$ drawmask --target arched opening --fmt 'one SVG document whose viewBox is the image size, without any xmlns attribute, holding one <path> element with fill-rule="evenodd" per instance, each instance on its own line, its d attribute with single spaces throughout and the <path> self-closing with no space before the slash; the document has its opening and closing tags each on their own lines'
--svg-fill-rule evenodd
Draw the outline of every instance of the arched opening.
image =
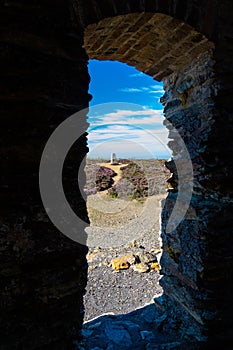
<svg viewBox="0 0 233 350">
<path fill-rule="evenodd" d="M 230 323 L 232 316 L 232 288 L 230 276 L 232 261 L 232 200 L 231 162 L 232 150 L 232 4 L 229 0 L 215 1 L 190 1 L 186 2 L 179 0 L 113 1 L 80 0 L 67 2 L 62 0 L 54 5 L 50 2 L 28 3 L 1 2 L 1 22 L 3 29 L 1 36 L 1 79 L 3 83 L 0 108 L 3 134 L 1 148 L 1 206 L 1 253 L 2 257 L 1 286 L 1 342 L 5 349 L 69 348 L 73 338 L 78 336 L 83 320 L 83 295 L 86 283 L 86 247 L 70 240 L 49 221 L 46 208 L 41 203 L 38 185 L 38 170 L 42 151 L 47 139 L 60 123 L 73 114 L 87 107 L 89 102 L 87 56 L 83 47 L 84 29 L 92 23 L 93 30 L 89 31 L 89 57 L 109 59 L 115 55 L 114 59 L 136 66 L 163 81 L 166 93 L 163 99 L 166 116 L 179 131 L 187 146 L 192 160 L 194 175 L 194 189 L 189 211 L 180 226 L 166 232 L 166 227 L 179 192 L 175 163 L 167 164 L 172 173 L 173 190 L 169 193 L 162 216 L 162 226 L 164 250 L 162 266 L 164 297 L 160 304 L 161 310 L 165 310 L 166 321 L 159 317 L 159 328 L 166 332 L 179 332 L 180 338 L 187 339 L 192 336 L 199 342 L 207 331 L 215 346 L 217 340 L 221 347 L 226 344 L 226 336 L 230 338 Z M 71 187 L 69 192 L 72 200 L 77 189 L 77 169 L 72 163 L 66 178 Z M 169 134 L 173 140 L 170 144 L 182 169 L 181 147 L 173 130 Z M 84 135 L 78 142 L 78 151 L 74 158 L 81 163 L 86 151 Z M 81 217 L 86 218 L 85 201 L 78 195 L 77 206 Z M 183 172 L 183 184 L 189 186 L 189 180 Z M 81 127 L 86 126 L 84 116 L 80 120 Z M 140 42 L 135 43 L 142 34 L 145 40 Z M 125 345 L 126 336 L 120 339 Z M 203 35 L 214 42 L 214 46 Z M 110 328 L 106 334 L 113 334 Z"/>
<path fill-rule="evenodd" d="M 159 276 L 158 272 L 160 268 L 158 258 L 161 254 L 160 224 L 161 208 L 161 201 L 166 197 L 166 176 L 164 168 L 165 161 L 171 156 L 167 144 L 168 131 L 163 124 L 164 118 L 162 112 L 163 107 L 158 100 L 164 93 L 162 84 L 131 67 L 119 62 L 89 61 L 89 72 L 92 80 L 89 92 L 94 96 L 90 106 L 88 121 L 90 125 L 88 138 L 90 151 L 88 155 L 86 168 L 87 178 L 86 191 L 87 195 L 87 208 L 91 226 L 87 230 L 89 251 L 87 258 L 89 266 L 87 289 L 84 300 L 85 312 L 85 321 L 109 312 L 120 313 L 126 313 L 150 303 L 155 295 L 160 295 L 162 291 L 157 282 Z M 115 153 L 117 157 L 115 163 L 110 162 L 111 151 Z M 113 177 L 108 177 L 110 170 L 115 173 Z M 105 104 L 99 105 L 100 101 Z"/>
<path fill-rule="evenodd" d="M 173 173 L 169 183 L 171 187 L 162 214 L 162 246 L 163 250 L 161 263 L 162 267 L 162 276 L 161 284 L 170 299 L 166 303 L 172 305 L 171 309 L 179 314 L 181 309 L 185 311 L 185 326 L 192 323 L 192 331 L 189 336 L 204 341 L 199 325 L 203 324 L 201 309 L 194 308 L 189 299 L 184 298 L 184 293 L 191 294 L 196 293 L 197 289 L 196 285 L 200 267 L 195 261 L 203 257 L 195 251 L 190 250 L 190 236 L 180 236 L 180 229 L 183 223 L 183 230 L 190 232 L 191 236 L 198 234 L 199 228 L 195 208 L 196 192 L 193 188 L 193 168 L 190 174 L 187 170 L 187 156 L 193 165 L 200 157 L 204 144 L 205 138 L 199 137 L 200 133 L 206 133 L 211 124 L 207 120 L 211 114 L 212 78 L 212 52 L 213 44 L 190 26 L 169 16 L 161 14 L 139 14 L 135 13 L 102 20 L 95 24 L 88 26 L 85 32 L 85 48 L 89 57 L 101 60 L 116 60 L 124 62 L 151 76 L 158 81 L 163 80 L 165 92 L 161 100 L 164 106 L 165 124 L 169 130 L 169 146 L 172 150 L 173 159 L 167 163 L 167 168 Z M 173 210 L 176 211 L 175 223 L 170 231 L 166 225 Z M 180 194 L 190 192 L 191 187 L 191 194 L 189 199 L 183 197 L 177 208 L 176 201 Z M 200 95 L 200 85 L 202 91 L 207 88 L 208 93 Z M 163 329 L 169 327 L 169 322 L 164 324 L 161 320 Z M 200 73 L 205 66 L 205 74 Z M 185 246 L 189 247 L 187 252 Z M 179 218 L 182 213 L 183 217 Z"/>
</svg>

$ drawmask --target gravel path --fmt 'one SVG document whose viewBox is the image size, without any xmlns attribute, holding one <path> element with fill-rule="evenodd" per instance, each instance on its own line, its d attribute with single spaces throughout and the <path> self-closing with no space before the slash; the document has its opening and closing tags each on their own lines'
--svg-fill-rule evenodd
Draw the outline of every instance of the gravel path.
<svg viewBox="0 0 233 350">
<path fill-rule="evenodd" d="M 87 257 L 89 266 L 88 271 L 88 283 L 84 300 L 85 312 L 85 322 L 106 313 L 125 314 L 147 304 L 156 296 L 160 295 L 162 292 L 161 288 L 158 284 L 159 278 L 159 272 L 155 270 L 144 273 L 139 273 L 133 270 L 131 265 L 129 269 L 117 271 L 112 269 L 111 264 L 111 258 L 120 257 L 129 253 L 136 254 L 145 251 L 150 252 L 160 248 L 159 232 L 160 230 L 160 223 L 161 201 L 164 197 L 164 195 L 151 196 L 143 203 L 136 201 L 127 201 L 120 199 L 111 199 L 105 194 L 88 196 L 88 211 L 91 223 L 90 227 L 87 228 L 88 238 L 89 253 Z"/>
</svg>

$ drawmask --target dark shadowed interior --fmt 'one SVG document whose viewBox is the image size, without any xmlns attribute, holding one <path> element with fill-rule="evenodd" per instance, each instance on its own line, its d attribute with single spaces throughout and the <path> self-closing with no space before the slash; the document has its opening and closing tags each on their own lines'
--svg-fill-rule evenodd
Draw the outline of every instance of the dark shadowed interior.
<svg viewBox="0 0 233 350">
<path fill-rule="evenodd" d="M 161 262 L 163 276 L 160 281 L 164 294 L 162 306 L 167 315 L 162 332 L 175 332 L 185 339 L 189 338 L 213 348 L 213 344 L 224 344 L 231 339 L 232 297 L 232 161 L 232 84 L 233 58 L 232 1 L 226 0 L 207 1 L 155 0 L 136 1 L 128 0 L 61 0 L 57 2 L 16 0 L 0 2 L 1 33 L 1 120 L 2 124 L 1 161 L 1 273 L 0 299 L 1 349 L 8 350 L 59 349 L 70 349 L 73 338 L 78 340 L 83 321 L 83 299 L 87 278 L 86 246 L 76 243 L 65 236 L 50 222 L 40 198 L 38 173 L 41 156 L 47 139 L 60 123 L 73 114 L 87 107 L 91 97 L 88 93 L 89 77 L 87 66 L 88 59 L 117 60 L 128 64 L 164 83 L 165 94 L 161 100 L 164 106 L 165 124 L 170 130 L 170 147 L 176 160 L 166 163 L 171 172 L 173 189 L 169 191 L 162 213 L 162 229 L 163 251 Z M 87 152 L 85 133 L 72 147 L 65 161 L 63 172 L 63 182 L 66 196 L 74 211 L 88 224 L 86 205 L 78 189 L 77 170 Z M 170 127 L 170 122 L 184 140 L 191 159 L 194 173 L 192 197 L 187 215 L 173 231 L 167 233 L 166 226 L 179 193 L 185 192 L 190 185 L 190 179 L 185 180 L 185 161 L 177 136 Z M 184 179 L 178 177 L 177 164 L 183 169 Z M 80 120 L 80 129 L 88 125 L 84 116 Z"/>
</svg>

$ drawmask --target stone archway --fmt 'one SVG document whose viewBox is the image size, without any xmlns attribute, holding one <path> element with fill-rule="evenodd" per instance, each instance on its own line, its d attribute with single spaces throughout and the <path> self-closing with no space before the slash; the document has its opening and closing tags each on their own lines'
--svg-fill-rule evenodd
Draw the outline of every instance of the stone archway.
<svg viewBox="0 0 233 350">
<path fill-rule="evenodd" d="M 170 146 L 173 152 L 174 160 L 166 164 L 173 174 L 171 181 L 173 189 L 169 193 L 162 216 L 162 232 L 163 244 L 162 271 L 163 277 L 161 281 L 165 294 L 164 310 L 170 309 L 170 314 L 180 314 L 176 319 L 177 323 L 181 324 L 180 329 L 183 333 L 187 332 L 199 341 L 206 339 L 203 331 L 208 320 L 203 316 L 205 312 L 203 306 L 202 297 L 208 298 L 208 292 L 204 291 L 200 275 L 204 276 L 205 265 L 204 260 L 207 253 L 207 247 L 203 244 L 204 230 L 196 209 L 207 205 L 202 202 L 204 197 L 211 198 L 209 193 L 204 189 L 200 190 L 200 172 L 194 172 L 194 189 L 189 210 L 182 223 L 170 233 L 166 233 L 166 224 L 179 192 L 186 191 L 191 184 L 188 173 L 184 170 L 185 184 L 178 185 L 179 179 L 176 168 L 183 162 L 183 169 L 187 166 L 184 151 L 179 143 L 177 131 L 185 142 L 194 168 L 199 169 L 205 165 L 202 159 L 202 155 L 213 121 L 213 100 L 215 85 L 213 67 L 213 54 L 214 44 L 188 24 L 164 14 L 142 13 L 133 13 L 104 19 L 90 25 L 85 29 L 84 40 L 84 47 L 89 57 L 101 60 L 117 60 L 134 66 L 138 69 L 158 80 L 164 80 L 165 93 L 161 100 L 164 106 L 165 122 L 170 130 Z M 169 328 L 169 320 L 164 328 Z M 212 309 L 212 318 L 216 310 Z M 208 216 L 205 223 L 208 224 Z"/>
<path fill-rule="evenodd" d="M 232 184 L 229 178 L 232 167 L 232 113 L 231 104 L 232 80 L 232 2 L 228 0 L 211 2 L 155 0 L 136 1 L 101 0 L 77 0 L 69 2 L 62 0 L 55 6 L 47 0 L 42 3 L 6 2 L 1 3 L 1 21 L 2 25 L 1 44 L 2 89 L 1 118 L 3 125 L 2 163 L 1 236 L 2 253 L 1 322 L 3 333 L 1 339 L 4 349 L 44 349 L 48 348 L 67 349 L 72 338 L 77 337 L 82 323 L 82 296 L 86 282 L 85 247 L 72 242 L 60 234 L 48 220 L 40 199 L 37 176 L 41 153 L 48 137 L 60 122 L 72 114 L 88 105 L 88 87 L 87 56 L 82 47 L 85 28 L 103 20 L 109 25 L 123 15 L 135 18 L 139 26 L 146 28 L 145 22 L 162 19 L 175 28 L 175 33 L 187 40 L 187 51 L 181 60 L 178 45 L 171 56 L 160 56 L 159 66 L 154 66 L 153 56 L 145 68 L 148 55 L 141 50 L 140 63 L 133 51 L 123 52 L 131 63 L 141 69 L 153 76 L 162 73 L 155 78 L 164 80 L 166 93 L 164 97 L 165 113 L 180 131 L 192 156 L 195 171 L 196 187 L 191 204 L 198 220 L 193 220 L 192 212 L 171 235 L 164 235 L 163 286 L 167 296 L 164 303 L 165 307 L 184 333 L 195 334 L 200 341 L 203 335 L 208 335 L 210 339 L 224 343 L 224 337 L 230 338 L 231 301 L 232 291 L 230 269 L 232 262 L 232 214 Z M 72 198 L 77 188 L 76 173 L 69 165 L 64 172 L 67 194 L 82 217 L 86 216 L 85 204 L 80 195 Z M 176 198 L 176 170 L 172 162 L 167 165 L 174 174 L 174 191 L 169 194 L 163 214 L 163 222 L 166 222 Z M 189 55 L 193 52 L 183 29 L 193 36 L 188 26 L 192 26 L 195 45 L 191 63 Z M 86 151 L 85 136 L 79 142 L 79 164 Z M 203 35 L 213 43 L 212 58 L 201 47 L 209 44 Z M 117 54 L 117 48 L 111 40 L 107 45 L 109 56 Z M 170 30 L 161 23 L 160 35 Z M 171 141 L 171 148 L 179 155 L 179 148 Z M 157 50 L 157 55 L 168 49 L 164 46 Z M 74 159 L 72 153 L 68 161 Z"/>
<path fill-rule="evenodd" d="M 170 16 L 159 13 L 132 13 L 102 20 L 95 24 L 89 25 L 85 30 L 84 43 L 84 47 L 90 59 L 109 60 L 117 60 L 136 67 L 140 71 L 144 72 L 159 81 L 173 73 L 178 72 L 193 61 L 193 59 L 212 48 L 213 44 L 203 35 L 187 24 Z"/>
</svg>

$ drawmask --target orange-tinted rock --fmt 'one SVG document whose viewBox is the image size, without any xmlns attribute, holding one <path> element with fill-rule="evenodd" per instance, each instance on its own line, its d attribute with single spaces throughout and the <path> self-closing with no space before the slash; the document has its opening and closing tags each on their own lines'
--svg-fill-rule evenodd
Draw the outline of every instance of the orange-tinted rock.
<svg viewBox="0 0 233 350">
<path fill-rule="evenodd" d="M 117 258 L 115 258 L 111 260 L 112 268 L 116 270 L 128 269 L 132 263 L 133 264 L 135 261 L 135 256 L 132 254 L 127 254 L 127 255 Z"/>
<path fill-rule="evenodd" d="M 159 271 L 161 269 L 159 263 L 158 262 L 154 262 L 150 265 L 150 269 L 152 270 L 156 270 Z"/>
<path fill-rule="evenodd" d="M 149 271 L 150 270 L 149 266 L 145 263 L 137 263 L 139 264 L 135 264 L 133 267 L 134 271 L 141 273 L 144 273 Z"/>
</svg>

